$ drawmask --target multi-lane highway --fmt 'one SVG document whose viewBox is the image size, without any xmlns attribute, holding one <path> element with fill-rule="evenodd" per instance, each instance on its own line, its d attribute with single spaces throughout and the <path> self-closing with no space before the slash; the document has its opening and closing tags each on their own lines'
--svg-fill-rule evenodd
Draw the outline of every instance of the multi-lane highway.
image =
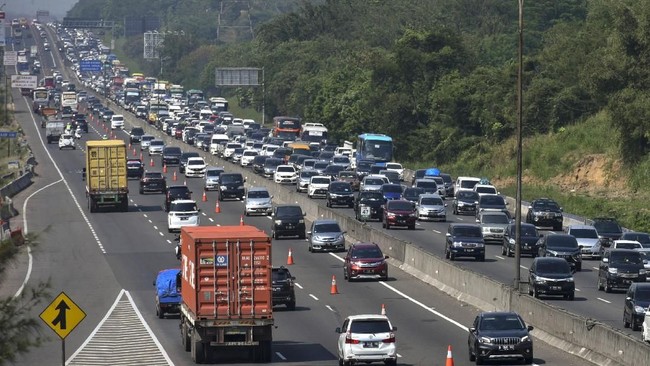
<svg viewBox="0 0 650 366">
<path fill-rule="evenodd" d="M 136 180 L 130 181 L 130 207 L 127 213 L 88 213 L 80 171 L 84 161 L 83 140 L 99 138 L 105 132 L 102 125 L 91 120 L 89 134 L 79 141 L 77 150 L 61 150 L 44 142 L 43 131 L 28 105 L 29 100 L 14 92 L 18 119 L 38 161 L 36 182 L 15 201 L 25 204 L 22 214 L 29 232 L 40 232 L 40 245 L 33 250 L 33 268 L 29 277 L 29 285 L 50 280 L 53 296 L 63 290 L 89 315 L 66 340 L 67 358 L 72 365 L 157 364 L 189 365 L 192 361 L 181 345 L 177 318 L 159 319 L 155 316 L 152 282 L 158 270 L 180 266 L 174 255 L 174 235 L 167 233 L 166 214 L 162 208 L 163 196 L 158 194 L 139 195 Z M 286 263 L 288 249 L 292 249 L 295 262 L 289 269 L 297 279 L 297 310 L 287 311 L 281 307 L 276 308 L 273 350 L 273 362 L 279 364 L 306 365 L 336 365 L 336 334 L 334 330 L 348 314 L 379 313 L 382 303 L 397 329 L 399 365 L 444 365 L 448 345 L 453 346 L 456 366 L 470 364 L 467 355 L 467 328 L 477 311 L 391 266 L 389 282 L 343 282 L 341 254 L 308 253 L 305 241 L 288 239 L 273 241 L 273 262 L 277 265 Z M 186 179 L 180 174 L 177 185 L 186 181 L 201 209 L 201 225 L 237 225 L 244 206 L 240 201 L 223 201 L 221 214 L 213 213 L 217 193 L 207 192 L 207 202 L 201 202 L 203 179 Z M 18 365 L 61 364 L 61 344 L 52 331 L 43 326 L 43 333 L 52 340 L 21 358 Z M 421 224 L 416 231 L 393 231 L 399 235 L 439 254 L 446 224 Z M 535 364 L 583 365 L 588 363 L 540 342 L 535 343 Z M 496 257 L 489 247 L 490 260 L 483 263 L 461 263 L 509 282 L 510 262 Z M 43 70 L 62 65 L 57 52 L 44 52 L 41 47 Z M 246 217 L 246 223 L 260 227 L 270 233 L 271 219 L 263 217 Z M 337 275 L 339 295 L 330 294 L 331 275 Z M 160 158 L 155 156 L 152 169 L 162 170 Z M 128 117 L 127 128 L 144 122 Z M 228 167 L 228 163 L 209 157 L 211 163 Z M 175 168 L 171 167 L 166 175 L 169 185 Z M 27 273 L 26 268 L 12 268 L 12 273 Z M 247 183 L 253 185 L 264 179 L 255 177 Z M 119 131 L 117 137 L 126 140 L 128 134 Z M 450 215 L 452 221 L 469 219 Z M 182 144 L 165 137 L 169 144 Z M 158 131 L 145 127 L 152 133 L 160 135 Z M 145 152 L 146 164 L 150 161 Z"/>
</svg>

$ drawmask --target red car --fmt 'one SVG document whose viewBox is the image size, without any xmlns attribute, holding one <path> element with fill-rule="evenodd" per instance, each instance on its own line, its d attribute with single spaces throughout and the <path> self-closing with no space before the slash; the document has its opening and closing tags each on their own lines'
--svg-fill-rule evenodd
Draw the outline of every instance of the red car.
<svg viewBox="0 0 650 366">
<path fill-rule="evenodd" d="M 378 245 L 374 243 L 357 243 L 350 246 L 345 258 L 344 265 L 344 279 L 351 281 L 354 279 L 375 279 L 388 280 L 388 265 L 385 260 L 389 256 L 384 256 Z"/>
<path fill-rule="evenodd" d="M 411 230 L 415 229 L 417 218 L 417 214 L 414 202 L 406 200 L 388 200 L 383 207 L 383 213 L 382 228 L 390 229 L 393 226 L 400 226 L 407 227 Z"/>
</svg>

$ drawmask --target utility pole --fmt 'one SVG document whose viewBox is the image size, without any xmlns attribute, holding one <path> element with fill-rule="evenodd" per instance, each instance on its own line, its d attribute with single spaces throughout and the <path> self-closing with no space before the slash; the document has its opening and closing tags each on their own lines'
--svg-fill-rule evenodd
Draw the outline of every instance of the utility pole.
<svg viewBox="0 0 650 366">
<path fill-rule="evenodd" d="M 523 20 L 523 10 L 524 0 L 518 0 L 518 15 L 519 19 L 518 40 L 518 64 L 517 91 L 518 96 L 517 101 L 517 153 L 516 162 L 517 166 L 515 216 L 515 274 L 514 285 L 517 291 L 520 291 L 521 272 L 520 274 L 521 256 L 520 246 L 521 244 L 521 212 L 522 190 L 522 150 L 523 108 L 523 45 L 524 41 L 523 36 L 524 23 Z"/>
</svg>

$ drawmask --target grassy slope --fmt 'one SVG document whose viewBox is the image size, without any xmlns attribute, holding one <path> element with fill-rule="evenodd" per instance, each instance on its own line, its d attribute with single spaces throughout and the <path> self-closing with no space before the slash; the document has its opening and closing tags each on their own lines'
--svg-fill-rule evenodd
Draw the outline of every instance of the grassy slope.
<svg viewBox="0 0 650 366">
<path fill-rule="evenodd" d="M 527 138 L 523 142 L 523 162 L 524 174 L 522 190 L 523 199 L 528 201 L 538 197 L 551 197 L 559 202 L 567 212 L 586 217 L 607 216 L 615 217 L 627 228 L 645 231 L 650 231 L 650 213 L 645 202 L 650 196 L 650 190 L 644 186 L 642 182 L 647 182 L 648 162 L 643 163 L 631 170 L 619 169 L 617 164 L 618 160 L 616 131 L 612 129 L 607 116 L 601 113 L 583 122 L 566 128 L 554 133 Z M 488 177 L 496 183 L 503 194 L 515 196 L 516 158 L 516 142 L 514 138 L 497 145 L 484 144 L 460 155 L 458 160 L 451 164 L 441 164 L 441 168 L 454 174 L 470 174 Z M 574 189 L 569 183 L 580 173 L 579 168 L 584 169 L 584 157 L 596 155 L 607 163 L 598 170 L 587 174 L 604 176 L 604 184 L 590 181 Z"/>
</svg>

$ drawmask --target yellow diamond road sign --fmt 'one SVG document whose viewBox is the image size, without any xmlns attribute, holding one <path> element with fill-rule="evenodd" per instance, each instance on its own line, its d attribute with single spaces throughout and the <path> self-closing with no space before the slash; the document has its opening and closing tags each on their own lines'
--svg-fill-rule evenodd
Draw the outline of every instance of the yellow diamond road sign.
<svg viewBox="0 0 650 366">
<path fill-rule="evenodd" d="M 40 315 L 40 318 L 53 330 L 58 334 L 61 339 L 65 339 L 68 334 L 84 319 L 86 315 L 83 310 L 76 305 L 64 292 L 61 292 Z"/>
</svg>

